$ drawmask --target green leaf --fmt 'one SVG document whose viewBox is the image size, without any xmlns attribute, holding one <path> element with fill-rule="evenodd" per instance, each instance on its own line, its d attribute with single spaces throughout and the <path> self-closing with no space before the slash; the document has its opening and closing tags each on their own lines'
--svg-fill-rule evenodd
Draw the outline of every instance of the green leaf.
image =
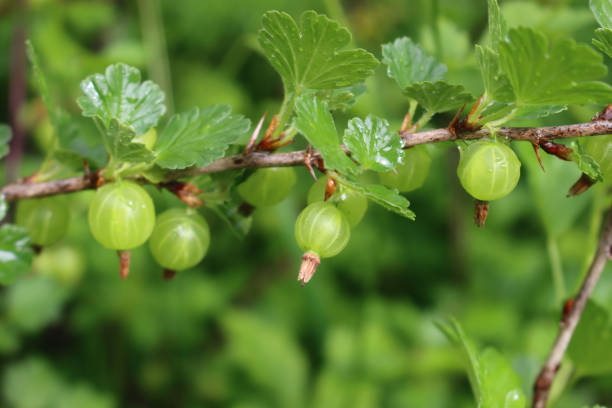
<svg viewBox="0 0 612 408">
<path fill-rule="evenodd" d="M 219 158 L 223 157 L 229 145 L 235 142 L 249 130 L 250 124 L 249 120 L 240 115 L 233 115 L 229 106 L 225 105 L 214 105 L 204 109 L 194 108 L 188 112 L 174 115 L 158 138 L 157 144 L 155 148 L 156 162 L 161 167 L 172 169 L 180 169 L 195 165 L 204 166 Z"/>
<path fill-rule="evenodd" d="M 439 81 L 434 83 L 426 82 L 416 83 L 404 89 L 403 93 L 410 98 L 415 100 L 425 109 L 430 112 L 443 112 L 455 109 L 466 103 L 473 101 L 474 97 L 465 91 L 462 85 L 452 85 L 443 81 Z"/>
<path fill-rule="evenodd" d="M 612 28 L 612 2 L 609 0 L 590 0 L 590 7 L 597 21 L 601 27 L 606 28 Z"/>
<path fill-rule="evenodd" d="M 474 345 L 467 337 L 458 322 L 454 319 L 447 325 L 439 325 L 444 334 L 448 337 L 450 341 L 458 345 L 462 350 L 467 366 L 468 374 L 478 408 L 522 408 L 526 407 L 526 399 L 522 389 L 521 380 L 505 357 L 496 350 L 489 347 L 479 353 Z"/>
<path fill-rule="evenodd" d="M 607 55 L 612 58 L 612 29 L 606 28 L 600 28 L 595 31 L 595 37 L 592 41 L 594 45 Z"/>
<path fill-rule="evenodd" d="M 507 33 L 507 25 L 501 14 L 499 6 L 497 0 L 488 0 L 488 28 L 490 39 L 491 45 L 494 51 L 498 50 L 500 42 L 504 41 Z"/>
<path fill-rule="evenodd" d="M 517 105 L 540 105 L 606 103 L 612 100 L 612 87 L 605 83 L 592 80 L 605 76 L 607 69 L 602 60 L 602 56 L 586 45 L 579 45 L 570 39 L 558 39 L 550 48 L 547 38 L 542 34 L 529 28 L 518 28 L 509 30 L 507 41 L 500 43 L 500 52 L 501 64 L 512 86 Z"/>
<path fill-rule="evenodd" d="M 320 101 L 327 102 L 329 111 L 340 110 L 344 111 L 351 107 L 355 104 L 358 97 L 365 93 L 367 89 L 365 84 L 359 84 L 349 87 L 335 89 L 315 90 L 307 90 L 301 95 L 315 95 Z"/>
<path fill-rule="evenodd" d="M 491 49 L 487 47 L 482 47 L 476 44 L 476 54 L 481 72 L 487 101 L 494 100 L 500 102 L 510 102 L 514 100 L 514 95 L 508 77 L 502 72 L 499 59 L 499 55 Z"/>
<path fill-rule="evenodd" d="M 258 40 L 266 56 L 271 64 L 281 75 L 286 91 L 301 93 L 305 88 L 318 89 L 332 89 L 345 87 L 360 83 L 373 74 L 378 62 L 374 56 L 363 49 L 341 50 L 351 42 L 351 34 L 346 28 L 340 27 L 338 23 L 313 11 L 306 11 L 300 17 L 300 29 L 293 18 L 285 12 L 271 11 L 264 14 L 262 24 L 263 28 L 259 31 Z"/>
<path fill-rule="evenodd" d="M 83 94 L 77 101 L 82 110 L 82 114 L 87 117 L 99 117 L 104 127 L 110 126 L 112 119 L 116 120 L 124 126 L 132 128 L 136 135 L 142 134 L 152 127 L 156 126 L 166 109 L 163 103 L 164 95 L 158 85 L 149 80 L 141 82 L 141 75 L 139 69 L 121 63 L 108 66 L 104 74 L 95 74 L 86 78 L 80 85 Z"/>
<path fill-rule="evenodd" d="M 0 160 L 7 155 L 9 151 L 9 143 L 12 137 L 11 129 L 8 125 L 0 124 Z"/>
<path fill-rule="evenodd" d="M 138 143 L 133 143 L 132 141 L 136 135 L 133 129 L 121 123 L 117 119 L 112 118 L 107 126 L 102 125 L 100 117 L 96 116 L 94 120 L 98 125 L 110 155 L 119 161 L 134 162 L 149 162 L 154 159 L 153 153 L 142 144 Z"/>
<path fill-rule="evenodd" d="M 6 224 L 0 227 L 0 284 L 6 285 L 11 283 L 18 277 L 26 274 L 30 272 L 30 268 L 33 257 L 33 252 L 30 246 L 30 239 L 28 234 L 23 228 L 10 224 Z"/>
<path fill-rule="evenodd" d="M 570 156 L 571 160 L 575 162 L 582 173 L 586 174 L 590 179 L 598 181 L 603 181 L 603 177 L 601 171 L 599 163 L 591 156 L 584 151 L 581 144 L 576 141 L 571 141 L 568 145 L 573 151 Z"/>
<path fill-rule="evenodd" d="M 402 162 L 403 154 L 403 143 L 398 133 L 390 130 L 388 121 L 368 115 L 364 121 L 359 118 L 354 118 L 349 121 L 347 129 L 345 131 L 343 141 L 351 153 L 351 157 L 355 159 L 364 169 L 370 169 L 376 171 L 386 171 L 391 169 Z"/>
<path fill-rule="evenodd" d="M 443 78 L 447 70 L 446 66 L 425 53 L 422 48 L 412 42 L 411 38 L 405 37 L 397 38 L 393 43 L 382 44 L 383 63 L 387 66 L 387 72 L 388 76 L 396 81 L 399 87 L 403 89 L 415 83 L 427 81 L 434 82 Z"/>
<path fill-rule="evenodd" d="M 8 204 L 3 194 L 0 194 L 0 221 L 2 221 L 6 216 L 8 209 Z"/>
<path fill-rule="evenodd" d="M 40 66 L 36 52 L 30 40 L 26 40 L 26 52 L 33 70 L 34 78 L 36 79 L 41 97 L 53 124 L 57 127 L 57 109 L 52 100 L 46 80 L 45 76 Z"/>
<path fill-rule="evenodd" d="M 369 199 L 386 209 L 412 220 L 416 219 L 413 211 L 409 209 L 410 202 L 396 190 L 393 190 L 381 185 L 363 185 L 355 180 L 340 176 L 336 178 L 340 183 L 365 195 Z"/>
<path fill-rule="evenodd" d="M 317 98 L 304 96 L 300 98 L 296 101 L 296 116 L 294 124 L 298 130 L 315 148 L 319 150 L 327 168 L 336 170 L 342 173 L 357 173 L 359 170 L 353 161 L 349 158 L 341 147 L 333 118 L 325 102 L 321 102 Z"/>
<path fill-rule="evenodd" d="M 577 376 L 591 376 L 612 372 L 612 323 L 609 312 L 593 300 L 589 300 L 576 329 L 568 348 L 568 354 L 575 364 Z"/>
</svg>

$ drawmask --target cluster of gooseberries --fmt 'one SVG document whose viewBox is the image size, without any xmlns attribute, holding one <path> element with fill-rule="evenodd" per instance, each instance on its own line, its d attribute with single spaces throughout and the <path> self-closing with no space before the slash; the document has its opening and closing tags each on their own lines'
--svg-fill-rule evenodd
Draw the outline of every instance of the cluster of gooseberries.
<svg viewBox="0 0 612 408">
<path fill-rule="evenodd" d="M 153 201 L 146 191 L 134 181 L 118 180 L 104 185 L 97 190 L 90 204 L 88 216 L 90 229 L 95 239 L 102 245 L 119 252 L 121 276 L 125 278 L 129 269 L 129 250 L 148 242 L 153 257 L 164 269 L 165 278 L 174 277 L 174 271 L 192 268 L 204 258 L 210 243 L 210 232 L 207 222 L 196 210 L 189 208 L 172 208 L 156 217 Z M 295 225 L 295 237 L 298 245 L 304 252 L 298 279 L 304 284 L 311 279 L 322 258 L 333 257 L 345 248 L 350 238 L 352 228 L 360 222 L 367 209 L 367 198 L 359 192 L 337 182 L 331 173 L 313 183 L 308 195 L 308 204 L 298 216 Z M 520 176 L 520 162 L 510 147 L 503 143 L 491 140 L 472 142 L 462 149 L 457 173 L 461 184 L 470 195 L 483 202 L 502 198 L 513 190 Z M 64 198 L 60 196 L 22 200 L 17 208 L 17 222 L 29 231 L 32 243 L 39 246 L 51 245 L 65 235 L 70 214 Z M 237 186 L 237 192 L 250 206 L 263 207 L 276 205 L 288 196 L 296 181 L 295 170 L 289 167 L 257 169 L 244 181 Z M 402 192 L 408 192 L 423 186 L 432 161 L 424 147 L 407 149 L 403 164 L 394 170 L 379 174 L 381 183 Z M 598 146 L 586 146 L 596 155 L 607 155 L 609 151 Z M 609 141 L 593 140 L 593 144 Z"/>
</svg>

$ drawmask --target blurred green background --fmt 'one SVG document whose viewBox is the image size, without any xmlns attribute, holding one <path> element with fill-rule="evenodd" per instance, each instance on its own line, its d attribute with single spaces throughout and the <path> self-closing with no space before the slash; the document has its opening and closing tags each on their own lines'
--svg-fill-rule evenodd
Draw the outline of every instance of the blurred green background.
<svg viewBox="0 0 612 408">
<path fill-rule="evenodd" d="M 89 232 L 85 216 L 92 191 L 69 196 L 73 217 L 67 239 L 47 249 L 36 259 L 33 273 L 0 291 L 0 406 L 20 408 L 201 407 L 263 408 L 474 407 L 460 352 L 438 330 L 434 323 L 454 315 L 477 344 L 495 346 L 508 357 L 523 380 L 527 394 L 557 331 L 561 305 L 574 291 L 595 247 L 602 209 L 610 202 L 602 185 L 577 198 L 565 199 L 567 189 L 580 175 L 574 164 L 545 159 L 546 173 L 540 172 L 529 145 L 514 146 L 524 163 L 519 187 L 508 198 L 492 203 L 486 227 L 478 230 L 472 223 L 472 202 L 456 180 L 457 149 L 451 144 L 428 147 L 434 161 L 426 186 L 408 196 L 418 217 L 414 223 L 371 205 L 364 221 L 354 229 L 350 243 L 339 256 L 322 262 L 313 281 L 303 288 L 295 283 L 301 254 L 293 238 L 293 224 L 312 182 L 305 169 L 298 169 L 299 182 L 290 198 L 275 208 L 256 210 L 250 234 L 240 240 L 214 212 L 204 210 L 213 234 L 209 253 L 200 265 L 165 283 L 145 246 L 133 252 L 131 275 L 124 283 L 117 274 L 117 254 L 96 244 Z M 138 67 L 166 90 L 169 108 L 178 111 L 224 102 L 256 123 L 264 112 L 275 113 L 283 96 L 280 79 L 259 52 L 256 37 L 262 13 L 273 8 L 297 15 L 311 8 L 349 25 L 356 44 L 380 57 L 380 44 L 407 34 L 449 66 L 448 78 L 478 95 L 481 85 L 473 50 L 486 28 L 486 0 L 171 0 L 112 1 L 0 0 L 0 101 L 8 100 L 15 32 L 24 27 L 39 55 L 56 102 L 78 114 L 75 101 L 82 78 L 120 60 Z M 570 36 L 589 44 L 596 24 L 584 0 L 500 1 L 509 24 L 538 27 L 554 37 Z M 368 91 L 350 111 L 336 116 L 339 129 L 344 127 L 348 118 L 373 113 L 399 125 L 408 105 L 381 65 L 368 84 Z M 26 151 L 18 173 L 28 175 L 38 167 L 53 133 L 30 75 L 27 100 L 18 117 L 27 134 Z M 612 404 L 612 372 L 592 378 L 579 378 L 554 402 L 556 407 L 577 407 L 594 402 Z M 553 117 L 514 125 L 560 124 L 589 120 L 601 106 L 571 109 Z M 608 268 L 594 295 L 601 305 L 612 311 L 612 268 Z M 159 210 L 182 204 L 170 194 L 149 188 Z M 446 126 L 451 116 L 437 116 L 432 126 Z M 0 122 L 9 122 L 9 108 L 2 108 Z"/>
</svg>

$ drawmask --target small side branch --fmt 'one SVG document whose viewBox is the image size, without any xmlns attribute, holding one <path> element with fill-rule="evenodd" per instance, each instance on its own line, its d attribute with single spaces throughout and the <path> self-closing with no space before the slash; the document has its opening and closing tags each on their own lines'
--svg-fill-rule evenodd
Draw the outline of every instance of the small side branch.
<svg viewBox="0 0 612 408">
<path fill-rule="evenodd" d="M 308 156 L 313 161 L 321 158 L 320 153 L 314 149 L 310 152 L 304 150 L 282 153 L 252 152 L 221 158 L 204 167 L 172 171 L 168 172 L 164 181 L 168 182 L 201 174 L 208 174 L 246 168 L 252 168 L 302 166 Z M 595 120 L 591 122 L 561 126 L 528 128 L 520 127 L 509 127 L 497 129 L 495 136 L 520 141 L 527 141 L 538 144 L 542 142 L 557 139 L 591 136 L 596 135 L 612 134 L 612 121 L 602 120 Z M 0 191 L 8 201 L 20 199 L 74 192 L 95 187 L 89 179 L 79 177 L 40 183 L 18 183 L 5 186 Z M 459 140 L 470 140 L 490 137 L 490 131 L 485 128 L 474 131 L 467 131 L 456 134 L 444 128 L 414 133 L 403 132 L 399 135 L 403 138 L 405 148 L 423 144 Z M 139 180 L 145 184 L 147 180 Z M 345 148 L 346 154 L 351 153 Z"/>
<path fill-rule="evenodd" d="M 612 244 L 612 209 L 607 213 L 596 254 L 588 272 L 576 296 L 569 312 L 563 319 L 558 335 L 546 361 L 539 374 L 535 382 L 534 387 L 533 408 L 545 408 L 553 381 L 560 366 L 562 359 L 591 294 L 608 260 L 611 256 Z"/>
</svg>

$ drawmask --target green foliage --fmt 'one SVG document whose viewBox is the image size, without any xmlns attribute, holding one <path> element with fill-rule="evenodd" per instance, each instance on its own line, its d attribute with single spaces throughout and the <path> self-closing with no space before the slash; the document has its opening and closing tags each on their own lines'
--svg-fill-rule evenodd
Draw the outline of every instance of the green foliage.
<svg viewBox="0 0 612 408">
<path fill-rule="evenodd" d="M 4 157 L 8 154 L 9 150 L 9 146 L 8 145 L 11 139 L 11 130 L 9 126 L 2 124 L 0 124 L 0 159 Z"/>
<path fill-rule="evenodd" d="M 8 209 L 8 204 L 4 196 L 5 195 L 0 194 L 0 221 L 2 221 L 6 216 Z"/>
<path fill-rule="evenodd" d="M 223 156 L 230 145 L 234 143 L 248 131 L 250 126 L 249 120 L 240 115 L 232 115 L 230 106 L 224 105 L 215 105 L 204 109 L 194 108 L 186 113 L 174 115 L 159 136 L 155 150 L 156 157 L 155 162 L 162 167 L 172 169 L 180 169 L 194 165 L 204 166 Z"/>
<path fill-rule="evenodd" d="M 350 50 L 341 50 L 351 42 L 351 33 L 334 21 L 313 11 L 306 11 L 300 16 L 300 28 L 290 15 L 284 12 L 270 11 L 264 15 L 262 22 L 263 28 L 259 31 L 258 40 L 268 60 L 282 77 L 286 91 L 300 93 L 305 89 L 330 89 L 341 88 L 361 83 L 372 74 L 378 62 L 373 55 L 362 49 Z"/>
<path fill-rule="evenodd" d="M 309 97 L 303 96 L 296 103 L 296 116 L 294 124 L 297 129 L 308 141 L 315 148 L 319 150 L 325 162 L 327 168 L 337 170 L 343 173 L 356 173 L 358 170 L 357 166 L 347 157 L 341 147 L 333 118 L 327 106 L 327 103 L 319 100 L 315 97 Z"/>
<path fill-rule="evenodd" d="M 607 0 L 591 0 L 589 2 L 591 10 L 600 26 L 606 28 L 612 28 L 612 3 Z"/>
<path fill-rule="evenodd" d="M 420 46 L 416 45 L 410 38 L 402 37 L 397 39 L 392 43 L 382 44 L 383 63 L 387 66 L 387 75 L 396 81 L 399 87 L 403 89 L 415 83 L 424 82 L 434 82 L 442 79 L 447 71 L 447 67 L 426 54 Z"/>
<path fill-rule="evenodd" d="M 500 57 L 501 65 L 513 89 L 517 105 L 578 104 L 605 103 L 612 99 L 612 87 L 605 83 L 594 81 L 606 74 L 607 70 L 600 55 L 587 46 L 577 44 L 571 39 L 558 39 L 551 45 L 544 35 L 534 30 L 526 28 L 510 29 L 506 41 L 500 43 Z"/>
<path fill-rule="evenodd" d="M 612 29 L 606 28 L 600 28 L 595 31 L 595 37 L 597 37 L 593 39 L 593 44 L 603 52 L 607 55 L 612 58 Z"/>
<path fill-rule="evenodd" d="M 403 154 L 403 143 L 397 132 L 392 132 L 389 128 L 389 124 L 386 120 L 368 115 L 364 121 L 359 118 L 354 118 L 349 121 L 343 140 L 348 149 L 350 150 L 353 158 L 360 164 L 363 169 L 370 169 L 376 171 L 381 171 L 390 170 L 402 162 Z"/>
<path fill-rule="evenodd" d="M 415 216 L 414 212 L 409 209 L 410 202 L 395 189 L 390 189 L 384 186 L 375 184 L 369 185 L 363 185 L 352 179 L 346 178 L 339 178 L 339 182 L 363 194 L 370 200 L 386 209 L 409 219 L 414 220 Z"/>
<path fill-rule="evenodd" d="M 466 103 L 470 102 L 474 99 L 470 94 L 466 93 L 463 86 L 459 85 L 452 85 L 444 81 L 438 81 L 434 83 L 428 82 L 417 83 L 405 88 L 402 92 L 408 97 L 417 101 L 425 109 L 430 112 L 443 112 L 455 109 Z"/>
<path fill-rule="evenodd" d="M 496 349 L 488 348 L 479 352 L 465 334 L 462 328 L 456 320 L 452 320 L 448 325 L 439 326 L 448 339 L 460 347 L 463 353 L 468 375 L 477 404 L 478 408 L 524 408 L 527 404 L 520 379 L 510 364 Z"/>
<path fill-rule="evenodd" d="M 572 360 L 576 368 L 577 376 L 592 376 L 612 372 L 612 323 L 609 312 L 595 301 L 589 300 L 576 329 L 568 348 L 568 355 Z"/>
<path fill-rule="evenodd" d="M 23 228 L 9 224 L 5 224 L 0 227 L 0 254 L 1 258 L 0 267 L 0 283 L 6 285 L 14 282 L 17 278 L 30 272 L 30 267 L 34 253 L 30 247 L 30 242 L 28 234 Z"/>
<path fill-rule="evenodd" d="M 504 41 L 506 37 L 508 30 L 507 25 L 501 14 L 499 6 L 497 0 L 487 0 L 488 6 L 488 26 L 489 38 L 491 45 L 492 49 L 496 52 L 498 51 L 500 43 Z"/>
</svg>

